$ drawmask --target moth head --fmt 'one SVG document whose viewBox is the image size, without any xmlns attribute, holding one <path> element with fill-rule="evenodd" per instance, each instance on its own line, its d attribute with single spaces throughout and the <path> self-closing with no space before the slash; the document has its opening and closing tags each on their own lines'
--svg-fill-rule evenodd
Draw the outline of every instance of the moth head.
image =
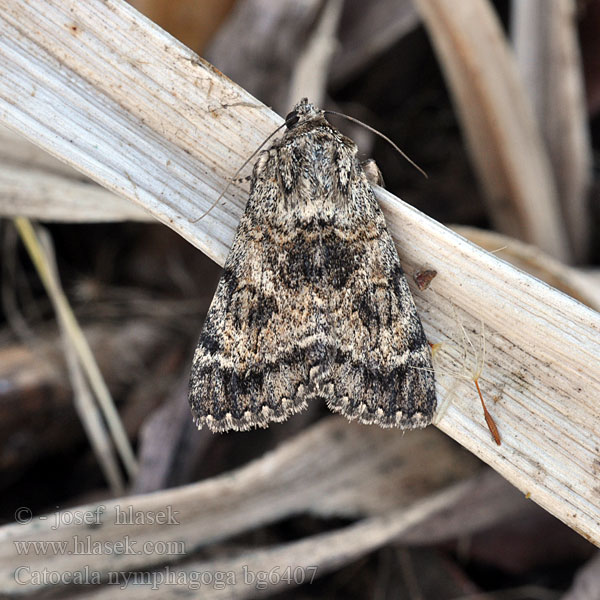
<svg viewBox="0 0 600 600">
<path fill-rule="evenodd" d="M 296 104 L 291 112 L 285 117 L 285 124 L 288 130 L 292 129 L 300 124 L 313 120 L 322 119 L 324 115 L 323 111 L 309 102 L 307 98 L 304 98 Z"/>
</svg>

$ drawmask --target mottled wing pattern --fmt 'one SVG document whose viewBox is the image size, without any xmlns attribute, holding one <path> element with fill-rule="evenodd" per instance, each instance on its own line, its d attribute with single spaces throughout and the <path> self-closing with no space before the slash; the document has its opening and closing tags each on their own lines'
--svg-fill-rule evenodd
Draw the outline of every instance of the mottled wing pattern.
<svg viewBox="0 0 600 600">
<path fill-rule="evenodd" d="M 430 350 L 382 213 L 356 157 L 356 145 L 330 125 L 319 110 L 304 101 L 296 105 L 285 136 L 260 156 L 255 166 L 250 197 L 194 355 L 189 398 L 197 426 L 208 425 L 213 431 L 243 430 L 281 420 L 304 408 L 309 400 L 324 399 L 332 410 L 362 422 L 406 428 L 423 427 L 431 421 L 436 402 Z"/>
<path fill-rule="evenodd" d="M 214 298 L 208 313 L 193 360 L 190 388 L 190 402 L 197 427 L 208 425 L 213 431 L 246 430 L 256 426 L 265 426 L 272 421 L 281 421 L 305 407 L 308 401 L 316 396 L 315 382 L 332 352 L 327 349 L 325 307 L 318 290 L 310 282 L 319 279 L 316 273 L 319 267 L 311 257 L 302 255 L 309 232 L 300 231 L 281 210 L 282 196 L 276 149 L 261 154 L 254 171 L 251 195 L 237 232 Z"/>
<path fill-rule="evenodd" d="M 330 298 L 331 329 L 338 345 L 332 367 L 330 380 L 325 384 L 324 395 L 331 410 L 366 424 L 375 423 L 384 427 L 416 428 L 428 425 L 431 421 L 436 405 L 435 386 L 430 349 L 394 245 L 380 208 L 368 183 L 354 161 L 356 171 L 350 179 L 348 197 L 359 199 L 353 209 L 339 214 L 335 235 L 340 248 L 334 255 L 343 255 L 348 268 L 346 280 Z"/>
</svg>

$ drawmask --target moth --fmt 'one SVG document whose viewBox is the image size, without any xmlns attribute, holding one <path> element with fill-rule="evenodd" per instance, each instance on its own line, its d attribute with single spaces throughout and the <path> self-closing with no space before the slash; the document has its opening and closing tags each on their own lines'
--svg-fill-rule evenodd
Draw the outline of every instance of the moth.
<svg viewBox="0 0 600 600">
<path fill-rule="evenodd" d="M 315 401 L 325 401 L 332 411 L 363 423 L 405 429 L 424 427 L 430 423 L 436 407 L 435 383 L 429 346 L 393 242 L 365 171 L 357 158 L 357 146 L 328 122 L 324 112 L 303 98 L 286 117 L 284 135 L 259 155 L 253 170 L 250 195 L 195 351 L 191 373 L 189 400 L 197 428 L 207 426 L 213 431 L 246 430 L 285 420 Z"/>
</svg>

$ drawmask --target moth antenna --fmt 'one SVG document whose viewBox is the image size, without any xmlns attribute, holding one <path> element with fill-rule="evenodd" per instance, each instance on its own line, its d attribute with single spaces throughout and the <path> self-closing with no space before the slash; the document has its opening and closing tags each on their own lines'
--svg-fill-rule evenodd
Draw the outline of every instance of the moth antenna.
<svg viewBox="0 0 600 600">
<path fill-rule="evenodd" d="M 323 114 L 330 114 L 345 118 L 362 126 L 374 133 L 386 141 L 408 162 L 421 173 L 422 173 L 425 178 L 428 178 L 427 173 L 420 167 L 388 137 L 374 128 L 356 118 L 335 111 L 327 110 Z"/>
<path fill-rule="evenodd" d="M 224 196 L 232 183 L 240 173 L 274 135 L 288 123 L 286 121 L 272 132 L 254 151 L 237 170 L 233 176 L 229 180 L 226 186 L 219 196 L 201 216 L 190 222 L 195 223 L 207 216 L 220 201 Z"/>
</svg>

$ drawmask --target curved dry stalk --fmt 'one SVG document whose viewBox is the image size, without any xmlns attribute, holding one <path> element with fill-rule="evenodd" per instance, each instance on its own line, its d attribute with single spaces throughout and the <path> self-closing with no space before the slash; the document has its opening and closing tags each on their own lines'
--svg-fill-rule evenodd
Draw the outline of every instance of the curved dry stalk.
<svg viewBox="0 0 600 600">
<path fill-rule="evenodd" d="M 512 34 L 517 62 L 523 78 L 524 86 L 532 103 L 550 158 L 562 213 L 565 217 L 571 246 L 576 259 L 586 262 L 589 250 L 591 216 L 588 204 L 588 196 L 592 175 L 592 153 L 580 53 L 579 49 L 576 0 L 529 0 L 512 4 Z"/>
<path fill-rule="evenodd" d="M 56 311 L 62 327 L 66 333 L 81 365 L 98 400 L 117 449 L 130 476 L 134 476 L 137 470 L 137 462 L 128 438 L 110 393 L 87 341 L 80 327 L 65 295 L 53 271 L 49 260 L 30 221 L 22 217 L 15 218 L 15 224 Z M 95 448 L 101 449 L 101 463 L 111 483 L 122 493 L 123 487 L 118 471 L 118 467 L 111 463 L 111 458 L 105 449 L 104 435 L 100 433 L 98 419 L 92 415 L 87 423 L 86 429 L 97 433 L 101 436 L 92 441 Z M 85 402 L 86 396 L 79 396 L 80 401 Z"/>
<path fill-rule="evenodd" d="M 10 0 L 0 15 L 0 115 L 6 123 L 110 189 L 129 198 L 223 265 L 247 194 L 247 186 L 235 187 L 205 219 L 191 223 L 218 195 L 233 172 L 282 120 L 122 1 L 91 0 L 66 7 L 60 0 Z M 462 381 L 450 386 L 456 394 L 438 426 L 490 465 L 553 514 L 596 543 L 600 543 L 600 496 L 597 492 L 599 422 L 596 415 L 599 393 L 600 315 L 471 244 L 382 189 L 376 191 L 407 273 L 426 264 L 439 273 L 425 292 L 413 291 L 428 337 L 435 343 L 454 327 L 453 305 L 466 329 L 485 319 L 487 338 L 486 384 L 502 399 L 495 406 L 495 417 L 503 436 L 501 448 L 491 440 L 472 397 L 472 385 Z M 441 380 L 437 390 L 443 399 L 451 388 Z"/>
<path fill-rule="evenodd" d="M 497 229 L 509 235 L 533 243 L 558 259 L 569 261 L 570 255 L 549 160 L 528 99 L 520 81 L 517 67 L 491 3 L 486 0 L 464 0 L 457 2 L 442 0 L 416 0 L 417 5 L 445 71 L 479 178 L 486 194 L 488 210 Z"/>
<path fill-rule="evenodd" d="M 92 182 L 83 182 L 77 173 L 77 179 L 72 176 L 55 174 L 46 170 L 9 164 L 0 166 L 0 216 L 7 217 L 25 216 L 34 220 L 47 222 L 51 221 L 79 223 L 89 222 L 152 221 L 152 216 L 135 204 L 106 190 Z"/>
<path fill-rule="evenodd" d="M 255 598 L 257 591 L 262 589 L 265 596 L 287 590 L 301 582 L 310 583 L 333 570 L 349 564 L 368 553 L 392 541 L 415 526 L 452 505 L 470 489 L 470 482 L 463 482 L 426 497 L 406 508 L 361 521 L 335 531 L 308 537 L 295 542 L 247 552 L 238 557 L 202 562 L 193 562 L 182 567 L 155 571 L 140 579 L 143 585 L 127 586 L 130 600 L 146 599 L 153 585 L 158 583 L 162 598 L 176 600 L 190 589 L 189 583 L 201 574 L 214 581 L 222 573 L 228 574 L 230 584 L 202 590 L 202 598 L 207 600 Z M 106 586 L 82 597 L 88 600 L 107 600 L 114 597 L 114 586 Z M 174 582 L 173 571 L 179 574 L 181 584 L 165 585 L 169 580 L 169 571 Z M 122 582 L 135 581 L 133 574 L 129 573 L 129 579 L 123 577 Z M 271 579 L 264 583 L 262 579 L 267 573 L 271 573 Z M 286 579 L 286 569 L 293 575 Z M 293 573 L 298 576 L 295 582 Z"/>
<path fill-rule="evenodd" d="M 535 246 L 520 241 L 496 232 L 462 225 L 451 225 L 452 230 L 464 237 L 478 246 L 494 254 L 499 258 L 534 276 L 598 312 L 600 308 L 600 281 L 592 269 L 587 271 L 566 265 L 554 259 Z"/>
<path fill-rule="evenodd" d="M 51 515 L 46 519 L 35 518 L 28 524 L 14 524 L 0 528 L 0 587 L 5 592 L 35 593 L 45 586 L 23 586 L 14 581 L 13 573 L 25 560 L 17 551 L 18 544 L 57 542 L 66 544 L 67 552 L 28 553 L 26 563 L 33 573 L 45 568 L 52 572 L 79 571 L 89 564 L 90 555 L 76 552 L 75 539 L 86 539 L 91 547 L 98 543 L 113 545 L 128 536 L 135 541 L 135 548 L 157 548 L 148 552 L 118 554 L 109 552 L 94 556 L 94 568 L 105 580 L 109 573 L 148 570 L 181 560 L 181 553 L 160 552 L 161 543 L 190 552 L 297 514 L 373 519 L 380 523 L 392 515 L 401 523 L 407 509 L 423 516 L 421 502 L 449 487 L 465 484 L 463 496 L 457 506 L 468 505 L 480 490 L 479 464 L 434 428 L 400 434 L 396 431 L 363 427 L 356 423 L 348 424 L 342 417 L 330 417 L 286 441 L 273 451 L 238 469 L 198 483 L 148 494 L 108 500 Z M 152 524 L 125 523 L 123 517 L 117 518 L 117 511 L 121 514 L 143 515 L 170 514 L 171 518 Z M 98 515 L 99 528 L 76 522 L 62 523 L 76 510 L 78 514 Z M 321 566 L 327 564 L 328 546 L 309 539 L 307 543 L 323 552 Z M 369 544 L 381 544 L 395 536 L 389 531 Z M 422 463 L 409 460 L 416 455 L 431 466 L 424 472 Z M 366 551 L 359 537 L 354 540 L 358 551 Z M 437 522 L 434 536 L 444 529 Z M 495 519 L 495 514 L 488 513 L 483 520 Z M 296 559 L 282 564 L 296 565 L 300 557 Z"/>
</svg>

